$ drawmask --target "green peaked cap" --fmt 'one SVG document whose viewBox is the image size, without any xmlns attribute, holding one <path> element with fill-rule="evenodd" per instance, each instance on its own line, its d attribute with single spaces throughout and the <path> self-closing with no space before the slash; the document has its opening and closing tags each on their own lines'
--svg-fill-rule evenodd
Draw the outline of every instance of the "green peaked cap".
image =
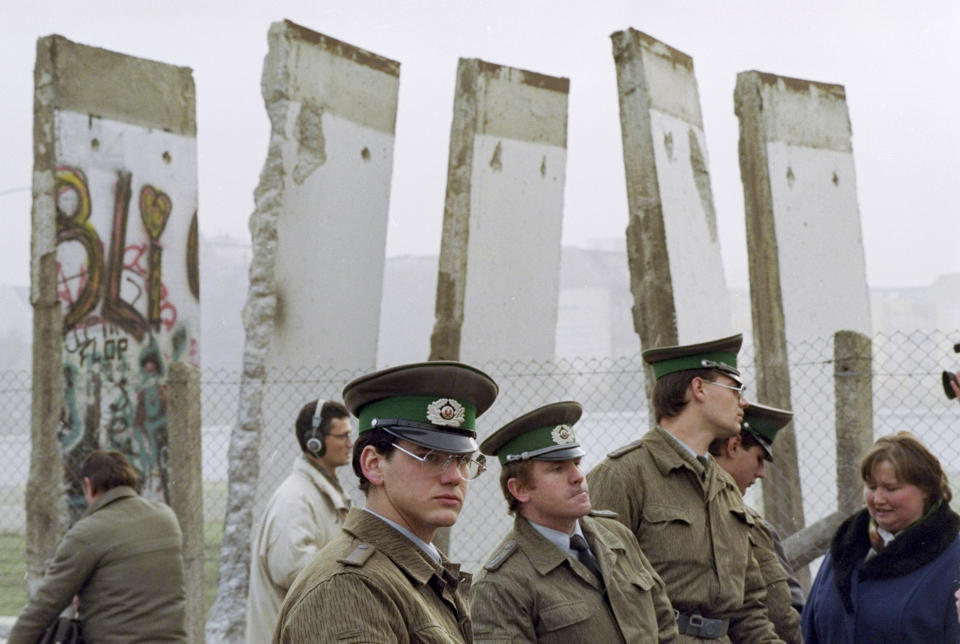
<svg viewBox="0 0 960 644">
<path fill-rule="evenodd" d="M 682 371 L 708 368 L 714 369 L 740 382 L 740 373 L 737 367 L 737 358 L 742 342 L 742 333 L 726 338 L 695 344 L 655 348 L 642 352 L 643 359 L 652 367 L 655 379 L 659 380 L 662 376 Z"/>
<path fill-rule="evenodd" d="M 740 431 L 749 433 L 765 450 L 768 460 L 773 460 L 772 444 L 778 432 L 792 420 L 793 412 L 759 404 L 751 403 L 744 411 L 744 417 Z"/>
<path fill-rule="evenodd" d="M 549 404 L 528 412 L 506 424 L 484 440 L 480 447 L 482 453 L 491 456 L 497 456 L 502 465 L 510 462 L 526 460 L 566 460 L 582 457 L 585 453 L 578 442 L 572 427 L 582 415 L 582 406 L 573 400 Z"/>
<path fill-rule="evenodd" d="M 459 454 L 476 452 L 476 419 L 491 406 L 498 393 L 498 387 L 491 377 L 477 368 L 456 361 L 432 361 L 397 366 L 362 376 L 348 383 L 343 390 L 344 405 L 359 419 L 359 434 L 375 429 L 383 429 L 395 436 L 429 449 Z"/>
</svg>

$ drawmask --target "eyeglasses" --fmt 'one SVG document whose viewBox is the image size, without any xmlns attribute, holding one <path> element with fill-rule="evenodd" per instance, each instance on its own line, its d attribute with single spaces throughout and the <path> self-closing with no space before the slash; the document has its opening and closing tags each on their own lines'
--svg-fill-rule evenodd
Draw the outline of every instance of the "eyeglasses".
<svg viewBox="0 0 960 644">
<path fill-rule="evenodd" d="M 744 399 L 747 386 L 746 384 L 742 384 L 739 386 L 733 386 L 713 381 L 708 380 L 704 380 L 707 384 L 711 384 L 732 390 L 733 391 L 737 392 L 739 399 Z"/>
<path fill-rule="evenodd" d="M 452 454 L 431 450 L 421 457 L 393 443 L 394 447 L 420 462 L 422 470 L 427 476 L 439 476 L 446 472 L 452 462 L 456 462 L 457 469 L 462 477 L 469 480 L 475 479 L 486 470 L 486 456 L 478 455 L 477 459 L 473 459 L 470 454 Z"/>
<path fill-rule="evenodd" d="M 339 434 L 327 434 L 327 439 L 331 438 L 341 440 L 348 441 L 351 437 L 352 432 L 347 432 Z"/>
</svg>

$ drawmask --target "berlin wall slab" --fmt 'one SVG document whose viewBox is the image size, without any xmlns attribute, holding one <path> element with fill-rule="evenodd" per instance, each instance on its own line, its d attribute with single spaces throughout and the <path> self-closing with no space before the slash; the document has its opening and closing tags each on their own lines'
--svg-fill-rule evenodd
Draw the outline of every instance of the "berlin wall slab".
<svg viewBox="0 0 960 644">
<path fill-rule="evenodd" d="M 431 359 L 461 359 L 467 361 L 510 359 L 552 360 L 554 356 L 559 284 L 560 245 L 566 155 L 568 80 L 471 59 L 461 59 L 458 66 L 436 305 L 436 320 L 431 342 Z"/>
<path fill-rule="evenodd" d="M 261 86 L 271 126 L 268 154 L 255 193 L 256 208 L 250 219 L 253 250 L 248 297 L 244 310 L 245 341 L 238 421 L 231 434 L 228 496 L 217 597 L 206 627 L 208 641 L 237 641 L 244 636 L 251 522 L 299 453 L 293 427 L 298 409 L 272 409 L 271 387 L 289 388 L 299 379 L 310 379 L 319 367 L 326 374 L 337 368 L 349 373 L 371 370 L 376 364 L 385 247 L 399 79 L 399 63 L 286 21 L 271 24 Z M 302 402 L 319 397 L 338 398 L 343 381 L 312 384 Z M 260 478 L 261 471 L 273 476 Z"/>
<path fill-rule="evenodd" d="M 762 403 L 791 409 L 789 365 L 803 356 L 789 356 L 789 349 L 802 343 L 832 338 L 838 330 L 854 331 L 870 336 L 871 323 L 851 139 L 851 127 L 842 86 L 749 71 L 738 74 L 734 108 L 740 120 L 740 166 L 744 190 L 757 378 L 757 399 Z M 804 526 L 794 432 L 790 427 L 778 436 L 778 465 L 771 468 L 764 485 L 777 494 L 763 494 L 767 518 L 788 535 Z M 833 409 L 823 411 L 832 422 L 820 423 L 828 441 L 833 439 Z M 803 418 L 794 418 L 797 427 L 803 428 Z"/>
<path fill-rule="evenodd" d="M 31 299 L 34 306 L 34 354 L 33 449 L 28 497 L 28 529 L 30 544 L 60 537 L 50 513 L 58 506 L 48 497 L 42 507 L 29 500 L 50 481 L 49 466 L 35 463 L 39 458 L 57 464 L 56 451 L 61 452 L 69 521 L 76 520 L 87 507 L 76 472 L 87 453 L 98 448 L 123 451 L 142 479 L 142 496 L 169 502 L 175 466 L 170 460 L 166 382 L 171 365 L 179 363 L 198 368 L 200 319 L 197 211 L 197 158 L 194 87 L 190 70 L 74 43 L 58 35 L 39 39 L 35 72 L 34 187 L 31 282 Z M 30 567 L 43 560 L 43 545 L 28 557 Z"/>
<path fill-rule="evenodd" d="M 611 34 L 617 77 L 629 213 L 627 243 L 635 327 L 643 348 L 693 342 L 728 335 L 733 332 L 709 174 L 709 165 L 692 58 L 638 30 L 630 29 Z"/>
<path fill-rule="evenodd" d="M 62 346 L 63 409 L 59 437 L 69 475 L 92 448 L 123 450 L 144 480 L 143 496 L 162 499 L 167 498 L 166 410 L 161 388 L 170 362 L 199 365 L 199 288 L 197 218 L 197 171 L 193 84 L 190 71 L 74 43 L 55 35 L 38 41 L 36 138 L 35 195 L 31 297 L 35 303 L 46 301 L 52 292 L 59 301 L 62 319 L 61 338 L 35 337 L 35 343 Z M 74 520 L 85 507 L 79 481 L 68 476 L 68 502 Z M 56 277 L 52 284 L 44 262 L 55 255 Z"/>
</svg>

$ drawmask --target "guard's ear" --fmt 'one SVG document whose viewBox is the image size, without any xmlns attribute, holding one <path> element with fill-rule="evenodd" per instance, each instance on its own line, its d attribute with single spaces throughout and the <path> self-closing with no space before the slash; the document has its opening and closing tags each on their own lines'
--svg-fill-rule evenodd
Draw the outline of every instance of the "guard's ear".
<svg viewBox="0 0 960 644">
<path fill-rule="evenodd" d="M 699 376 L 692 379 L 688 387 L 689 394 L 691 398 L 699 402 L 703 402 L 705 395 L 704 389 L 705 389 L 705 380 Z"/>
<path fill-rule="evenodd" d="M 386 459 L 384 455 L 379 452 L 371 445 L 366 445 L 360 455 L 360 464 L 361 470 L 365 478 L 369 481 L 371 485 L 377 487 L 383 485 L 383 475 L 381 468 Z"/>
<path fill-rule="evenodd" d="M 742 438 L 740 434 L 738 434 L 728 438 L 726 442 L 725 449 L 726 453 L 730 456 L 734 456 L 738 451 L 743 449 Z"/>
<path fill-rule="evenodd" d="M 514 477 L 507 480 L 507 487 L 512 496 L 520 503 L 525 503 L 530 500 L 530 496 L 529 492 L 519 479 Z"/>
</svg>

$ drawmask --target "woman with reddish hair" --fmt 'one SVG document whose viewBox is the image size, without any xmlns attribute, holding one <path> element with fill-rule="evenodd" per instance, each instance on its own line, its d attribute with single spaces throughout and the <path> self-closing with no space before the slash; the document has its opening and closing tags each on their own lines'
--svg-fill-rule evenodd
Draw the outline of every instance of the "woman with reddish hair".
<svg viewBox="0 0 960 644">
<path fill-rule="evenodd" d="M 839 528 L 812 587 L 803 614 L 803 633 L 806 644 L 851 644 L 864 642 L 929 643 L 960 643 L 960 628 L 952 594 L 957 590 L 960 561 L 960 517 L 950 509 L 951 489 L 938 459 L 908 431 L 879 438 L 860 464 L 866 508 L 847 519 Z"/>
</svg>

